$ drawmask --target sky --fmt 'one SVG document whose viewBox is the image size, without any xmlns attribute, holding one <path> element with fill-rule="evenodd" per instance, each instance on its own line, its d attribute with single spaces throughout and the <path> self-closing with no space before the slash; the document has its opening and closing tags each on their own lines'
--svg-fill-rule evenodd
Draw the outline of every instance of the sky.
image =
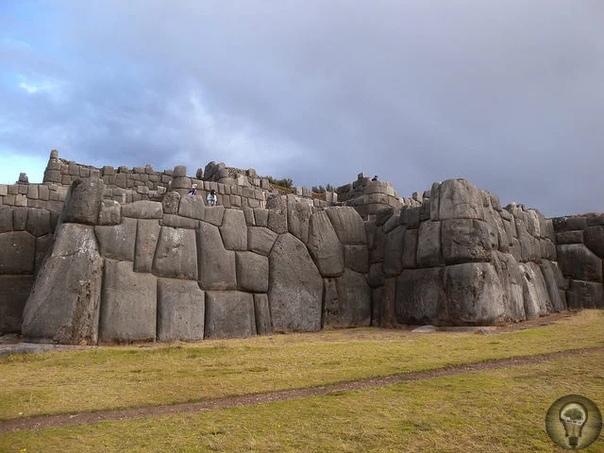
<svg viewBox="0 0 604 453">
<path fill-rule="evenodd" d="M 514 202 L 537 209 L 549 217 L 604 210 L 604 0 L 126 0 L 1 0 L 0 5 L 0 183 L 14 183 L 24 171 L 32 182 L 40 182 L 51 149 L 57 149 L 61 158 L 95 166 L 152 166 L 159 171 L 186 164 L 190 177 L 212 160 L 243 169 L 254 168 L 260 175 L 292 179 L 296 186 L 341 185 L 354 181 L 360 172 L 391 182 L 401 197 L 428 190 L 434 181 L 461 177 L 499 196 L 503 205 Z"/>
</svg>

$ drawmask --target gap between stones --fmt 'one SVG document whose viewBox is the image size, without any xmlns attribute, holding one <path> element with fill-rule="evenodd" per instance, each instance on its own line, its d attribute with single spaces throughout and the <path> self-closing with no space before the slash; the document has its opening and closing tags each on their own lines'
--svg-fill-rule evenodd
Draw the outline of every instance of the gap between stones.
<svg viewBox="0 0 604 453">
<path fill-rule="evenodd" d="M 424 371 L 412 372 L 345 382 L 321 386 L 227 397 L 192 402 L 130 408 L 101 410 L 100 411 L 33 416 L 0 421 L 0 433 L 90 424 L 106 421 L 120 421 L 154 416 L 173 415 L 263 404 L 345 392 L 370 389 L 401 383 L 504 368 L 544 362 L 549 360 L 604 351 L 604 347 L 589 347 L 521 357 L 514 357 L 460 365 L 456 365 Z"/>
</svg>

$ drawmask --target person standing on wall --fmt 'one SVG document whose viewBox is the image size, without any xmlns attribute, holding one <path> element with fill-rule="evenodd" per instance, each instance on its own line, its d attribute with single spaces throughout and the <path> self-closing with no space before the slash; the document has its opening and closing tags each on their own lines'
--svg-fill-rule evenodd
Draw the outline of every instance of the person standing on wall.
<svg viewBox="0 0 604 453">
<path fill-rule="evenodd" d="M 213 189 L 208 193 L 207 198 L 208 206 L 216 206 L 217 202 L 217 197 L 216 193 L 214 189 Z"/>
</svg>

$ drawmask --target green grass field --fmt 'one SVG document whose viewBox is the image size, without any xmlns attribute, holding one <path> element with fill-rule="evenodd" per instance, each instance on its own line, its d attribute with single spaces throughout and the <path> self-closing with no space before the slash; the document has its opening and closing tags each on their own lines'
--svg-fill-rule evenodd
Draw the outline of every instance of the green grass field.
<svg viewBox="0 0 604 453">
<path fill-rule="evenodd" d="M 597 350 L 579 355 L 520 366 L 469 373 L 303 399 L 194 413 L 0 434 L 1 452 L 246 451 L 270 452 L 409 451 L 448 452 L 489 451 L 495 452 L 562 451 L 549 440 L 544 428 L 545 411 L 558 397 L 575 392 L 592 399 L 604 413 L 604 351 Z M 587 310 L 544 327 L 487 335 L 443 332 L 424 334 L 378 329 L 357 329 L 150 347 L 107 347 L 41 354 L 37 356 L 14 356 L 0 363 L 0 421 L 35 415 L 167 404 L 294 388 L 301 388 L 510 357 L 518 357 L 572 349 L 604 346 L 604 312 Z M 604 452 L 604 440 L 600 439 L 583 452 Z"/>
</svg>

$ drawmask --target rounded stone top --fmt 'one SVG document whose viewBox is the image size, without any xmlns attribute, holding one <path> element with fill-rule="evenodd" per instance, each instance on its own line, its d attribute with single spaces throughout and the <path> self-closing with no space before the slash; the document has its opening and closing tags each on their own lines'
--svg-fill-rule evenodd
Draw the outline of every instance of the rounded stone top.
<svg viewBox="0 0 604 453">
<path fill-rule="evenodd" d="M 184 165 L 178 165 L 174 167 L 173 176 L 176 177 L 186 177 L 187 169 L 188 168 Z"/>
<path fill-rule="evenodd" d="M 58 150 L 54 149 L 50 151 L 50 158 L 53 159 L 57 159 L 59 156 Z"/>
</svg>

